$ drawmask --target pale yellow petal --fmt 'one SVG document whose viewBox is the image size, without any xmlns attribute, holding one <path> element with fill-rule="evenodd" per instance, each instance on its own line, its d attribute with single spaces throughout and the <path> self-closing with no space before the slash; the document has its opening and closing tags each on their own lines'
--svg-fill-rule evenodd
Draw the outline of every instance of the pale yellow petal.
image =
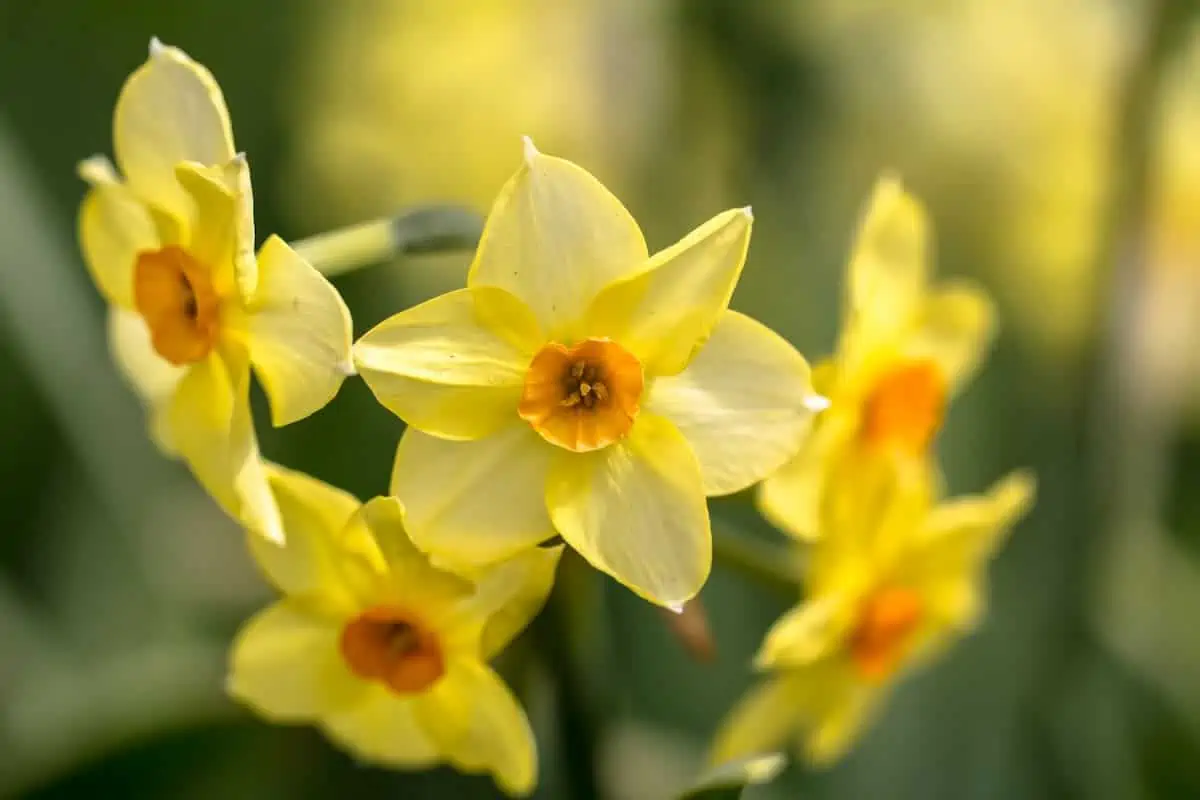
<svg viewBox="0 0 1200 800">
<path fill-rule="evenodd" d="M 464 772 L 489 772 L 507 794 L 524 796 L 531 792 L 537 780 L 537 759 L 535 742 L 525 713 L 511 691 L 494 671 L 478 661 L 464 659 L 456 661 L 434 688 L 414 703 L 418 718 L 453 765 Z"/>
<path fill-rule="evenodd" d="M 151 342 L 149 330 L 140 314 L 114 307 L 108 315 L 108 336 L 110 348 L 120 372 L 147 407 L 154 408 L 166 400 L 172 395 L 187 369 L 170 363 L 155 351 Z"/>
<path fill-rule="evenodd" d="M 847 670 L 832 664 L 822 668 L 805 672 L 808 682 L 809 703 L 812 709 L 806 720 L 801 749 L 808 762 L 817 767 L 827 767 L 842 757 L 856 743 L 873 717 L 883 694 L 883 687 L 868 684 L 858 680 Z"/>
<path fill-rule="evenodd" d="M 155 40 L 151 42 L 149 59 L 129 77 L 121 91 L 114 114 L 114 150 L 117 162 L 133 188 L 142 198 L 186 219 L 192 218 L 191 200 L 175 178 L 175 166 L 182 162 L 192 161 L 207 165 L 224 164 L 235 156 L 230 120 L 220 89 L 210 73 L 177 48 L 165 46 Z"/>
<path fill-rule="evenodd" d="M 774 473 L 799 451 L 810 428 L 815 410 L 819 408 L 806 361 L 789 343 L 761 324 L 737 312 L 726 311 L 712 332 L 712 336 L 680 374 L 654 381 L 646 409 L 670 419 L 687 439 L 700 463 L 706 495 L 721 495 L 740 491 Z"/>
<path fill-rule="evenodd" d="M 563 548 L 559 547 L 536 547 L 495 565 L 470 570 L 466 573 L 475 583 L 475 592 L 455 610 L 461 618 L 486 620 L 481 647 L 483 660 L 489 660 L 506 647 L 509 642 L 524 629 L 543 606 L 553 586 L 556 570 Z"/>
<path fill-rule="evenodd" d="M 663 606 L 678 607 L 696 595 L 709 575 L 712 557 L 712 544 L 701 470 L 685 438 L 668 420 L 643 413 L 625 440 L 593 453 L 560 453 L 547 481 L 546 501 L 556 527 L 563 539 L 598 569 L 610 575 L 642 597 Z"/>
<path fill-rule="evenodd" d="M 387 319 L 360 338 L 353 348 L 356 367 L 381 404 L 417 429 L 449 439 L 479 439 L 518 419 L 517 407 L 532 352 L 523 352 L 495 331 L 481 316 L 481 306 L 489 296 L 493 307 L 505 296 L 514 313 L 529 314 L 516 300 L 496 289 L 465 289 L 443 295 Z M 536 323 L 531 319 L 515 322 L 514 328 Z"/>
<path fill-rule="evenodd" d="M 350 313 L 338 292 L 327 280 L 278 237 L 272 236 L 263 244 L 258 257 L 258 286 L 253 300 L 237 324 L 249 350 L 249 357 L 269 399 L 273 424 L 277 426 L 289 424 L 310 415 L 331 401 L 352 369 L 350 359 L 352 333 Z"/>
<path fill-rule="evenodd" d="M 876 184 L 861 221 L 847 269 L 848 318 L 846 324 L 847 343 L 868 349 L 876 342 L 884 341 L 908 325 L 926 284 L 928 223 L 924 209 L 919 202 L 905 191 L 899 180 L 891 176 L 883 176 Z"/>
<path fill-rule="evenodd" d="M 210 166 L 194 162 L 185 162 L 176 166 L 176 178 L 192 200 L 194 218 L 190 221 L 187 249 L 192 256 L 212 269 L 215 289 L 222 296 L 237 296 L 244 302 L 251 298 L 257 281 L 257 269 L 254 250 L 255 238 L 252 191 L 247 160 L 242 153 L 227 162 Z"/>
<path fill-rule="evenodd" d="M 938 365 L 947 384 L 952 392 L 963 385 L 976 372 L 994 337 L 996 327 L 994 306 L 986 294 L 980 289 L 964 283 L 949 284 L 930 293 L 922 305 L 917 317 L 915 330 L 904 347 L 904 355 L 914 359 L 929 359 Z"/>
<path fill-rule="evenodd" d="M 232 517 L 256 533 L 277 542 L 285 541 L 282 522 L 262 464 L 249 407 L 249 368 L 243 359 L 232 357 L 228 366 L 220 353 L 214 351 L 206 359 L 191 366 L 180 382 L 167 408 L 170 439 L 199 482 Z"/>
<path fill-rule="evenodd" d="M 673 375 L 682 370 L 708 337 L 726 309 L 744 265 L 752 226 L 752 216 L 747 208 L 727 211 L 716 216 L 671 247 L 656 253 L 642 272 L 606 286 L 588 310 L 586 325 L 589 335 L 610 337 L 637 356 L 649 375 Z"/>
<path fill-rule="evenodd" d="M 397 451 L 390 491 L 405 505 L 407 528 L 414 543 L 437 561 L 452 564 L 486 564 L 508 558 L 554 535 L 554 529 L 545 507 L 544 491 L 553 448 L 524 423 L 519 421 L 489 436 L 469 443 L 439 439 L 410 428 L 404 434 Z"/>
<path fill-rule="evenodd" d="M 368 686 L 349 671 L 339 649 L 340 627 L 337 620 L 315 615 L 300 603 L 284 600 L 257 614 L 239 631 L 233 643 L 227 687 L 230 694 L 273 722 L 285 723 L 313 721 L 360 700 Z"/>
<path fill-rule="evenodd" d="M 569 336 L 600 288 L 643 267 L 648 255 L 641 231 L 624 206 L 594 177 L 570 161 L 541 154 L 526 139 L 526 159 L 517 174 L 505 185 L 493 206 L 468 277 L 469 287 L 500 287 L 521 299 L 530 307 L 550 338 L 573 338 Z"/>
<path fill-rule="evenodd" d="M 160 249 L 160 237 L 150 212 L 128 187 L 112 179 L 95 182 L 88 191 L 80 208 L 78 223 L 80 243 L 85 263 L 96 286 L 108 302 L 124 308 L 133 308 L 133 282 L 138 253 Z"/>
<path fill-rule="evenodd" d="M 412 700 L 393 694 L 382 685 L 372 684 L 356 704 L 323 717 L 321 726 L 330 738 L 348 751 L 358 760 L 387 767 L 411 769 L 432 766 L 446 759 L 414 716 Z"/>
<path fill-rule="evenodd" d="M 852 599 L 835 593 L 808 600 L 783 615 L 771 626 L 755 658 L 755 666 L 760 669 L 796 667 L 806 666 L 833 654 L 842 643 L 852 625 L 855 612 Z"/>
<path fill-rule="evenodd" d="M 286 537 L 284 543 L 276 543 L 255 535 L 247 537 L 250 551 L 269 581 L 280 591 L 286 594 L 320 598 L 352 614 L 354 599 L 339 582 L 335 550 L 344 529 L 361 504 L 351 495 L 311 476 L 268 463 L 265 468 L 281 517 Z"/>
<path fill-rule="evenodd" d="M 772 676 L 751 689 L 726 716 L 718 729 L 707 758 L 708 763 L 713 765 L 779 750 L 790 742 L 796 734 L 801 720 L 800 700 L 804 692 L 803 686 L 790 676 Z"/>
</svg>

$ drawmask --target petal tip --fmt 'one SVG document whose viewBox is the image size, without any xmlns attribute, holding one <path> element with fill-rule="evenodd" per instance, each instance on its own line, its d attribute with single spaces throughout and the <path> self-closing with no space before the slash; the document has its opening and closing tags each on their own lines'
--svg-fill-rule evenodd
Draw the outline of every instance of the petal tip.
<svg viewBox="0 0 1200 800">
<path fill-rule="evenodd" d="M 666 609 L 680 616 L 684 611 L 684 604 L 680 603 L 669 603 L 665 605 Z"/>
<path fill-rule="evenodd" d="M 164 53 L 167 48 L 157 36 L 152 36 L 149 43 L 148 51 L 151 58 L 157 57 Z"/>
<path fill-rule="evenodd" d="M 807 396 L 803 402 L 805 408 L 810 411 L 816 413 L 826 410 L 831 406 L 830 398 L 817 394 Z"/>
<path fill-rule="evenodd" d="M 752 221 L 754 217 L 753 211 L 751 206 L 747 205 L 740 210 L 746 219 Z"/>
<path fill-rule="evenodd" d="M 523 157 L 526 164 L 531 165 L 536 158 L 540 155 L 540 151 L 536 147 L 531 137 L 527 135 L 522 137 L 523 147 Z"/>
<path fill-rule="evenodd" d="M 345 360 L 336 364 L 336 368 L 339 373 L 346 377 L 352 377 L 358 374 L 354 363 L 350 360 Z"/>
</svg>

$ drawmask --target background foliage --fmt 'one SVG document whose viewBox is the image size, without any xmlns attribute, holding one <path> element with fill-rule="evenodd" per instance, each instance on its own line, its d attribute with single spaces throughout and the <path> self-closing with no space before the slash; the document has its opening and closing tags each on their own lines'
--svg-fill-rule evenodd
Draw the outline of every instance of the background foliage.
<svg viewBox="0 0 1200 800">
<path fill-rule="evenodd" d="M 932 208 L 941 274 L 974 277 L 998 295 L 1005 329 L 986 370 L 951 411 L 941 446 L 951 489 L 976 492 L 1014 465 L 1033 466 L 1041 481 L 1039 504 L 992 567 L 992 610 L 983 629 L 904 687 L 854 754 L 819 775 L 792 766 L 779 782 L 747 792 L 755 798 L 1183 798 L 1200 796 L 1200 561 L 1200 349 L 1200 53 L 1190 1 L 1041 0 L 815 0 L 811 2 L 524 0 L 161 3 L 148 0 L 45 3 L 0 0 L 0 618 L 0 796 L 48 799 L 98 794 L 128 797 L 493 797 L 491 782 L 450 773 L 394 774 L 358 767 L 310 730 L 267 727 L 222 694 L 224 654 L 234 627 L 268 598 L 235 530 L 178 466 L 161 461 L 145 438 L 140 412 L 104 352 L 102 308 L 77 255 L 73 219 L 83 188 L 72 172 L 78 159 L 110 148 L 111 104 L 153 35 L 183 48 L 218 76 L 254 173 L 258 230 L 296 238 L 422 201 L 461 201 L 482 209 L 519 161 L 520 133 L 592 170 L 627 202 L 656 248 L 725 207 L 753 204 L 757 230 L 735 305 L 783 332 L 811 359 L 826 353 L 836 333 L 840 275 L 858 206 L 879 170 L 894 167 Z M 566 571 L 551 606 L 502 662 L 530 706 L 544 765 L 539 797 L 651 800 L 678 792 L 697 770 L 707 735 L 749 681 L 749 657 L 770 620 L 796 598 L 719 567 L 702 595 L 719 648 L 714 663 L 695 663 L 650 607 L 593 573 Z M 367 496 L 384 490 L 400 425 L 353 380 L 325 412 L 280 432 L 260 424 L 267 456 Z M 338 279 L 361 332 L 396 309 L 463 282 L 467 256 L 418 257 Z M 782 541 L 740 496 L 715 503 L 716 514 L 748 535 Z"/>
</svg>

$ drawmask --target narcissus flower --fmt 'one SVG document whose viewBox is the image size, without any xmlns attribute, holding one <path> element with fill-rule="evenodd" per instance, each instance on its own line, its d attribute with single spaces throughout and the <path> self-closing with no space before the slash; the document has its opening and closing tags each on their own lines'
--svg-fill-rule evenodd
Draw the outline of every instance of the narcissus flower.
<svg viewBox="0 0 1200 800">
<path fill-rule="evenodd" d="M 877 463 L 881 468 L 861 476 L 859 500 L 828 513 L 826 536 L 813 550 L 807 577 L 805 602 L 779 619 L 768 633 L 755 661 L 757 667 L 770 673 L 733 711 L 716 737 L 711 757 L 716 762 L 774 749 L 798 737 L 804 757 L 817 764 L 837 759 L 852 743 L 901 673 L 923 662 L 976 623 L 983 612 L 984 563 L 1033 500 L 1033 478 L 1018 471 L 998 483 L 987 495 L 953 500 L 934 506 L 927 483 Z"/>
<path fill-rule="evenodd" d="M 780 527 L 805 540 L 822 535 L 818 521 L 822 506 L 835 492 L 854 491 L 855 475 L 871 460 L 887 459 L 932 481 L 936 475 L 930 445 L 940 429 L 948 401 L 974 373 L 994 334 L 994 309 L 984 292 L 959 281 L 930 289 L 927 274 L 927 222 L 924 210 L 893 178 L 880 179 L 867 208 L 847 270 L 845 322 L 836 354 L 814 369 L 816 389 L 831 400 L 796 459 L 761 484 L 758 502 L 763 513 Z"/>
<path fill-rule="evenodd" d="M 311 414 L 332 399 L 348 372 L 351 336 L 350 314 L 334 288 L 280 239 L 271 236 L 255 258 L 251 190 L 247 159 L 235 153 L 229 117 L 220 90 L 209 72 L 179 51 L 153 40 L 148 60 L 129 77 L 118 99 L 114 117 L 114 151 L 124 179 L 103 156 L 83 161 L 78 172 L 91 185 L 80 209 L 79 227 L 82 252 L 96 285 L 111 304 L 110 341 L 116 360 L 147 405 L 155 438 L 164 449 L 182 456 L 200 482 L 232 516 L 271 539 L 282 535 L 278 513 L 263 473 L 248 403 L 250 365 L 254 367 L 269 397 L 274 424 L 283 425 Z"/>
<path fill-rule="evenodd" d="M 523 709 L 503 681 L 487 664 L 536 615 L 550 589 L 561 548 L 532 550 L 515 559 L 467 578 L 435 568 L 413 545 L 405 532 L 402 507 L 395 498 L 376 498 L 363 505 L 349 495 L 308 476 L 267 465 L 271 485 L 281 510 L 288 538 L 282 546 L 251 536 L 250 548 L 267 577 L 286 597 L 255 616 L 238 634 L 232 651 L 228 690 L 273 723 L 316 723 L 330 738 L 364 761 L 397 768 L 422 768 L 446 762 L 465 772 L 489 772 L 509 794 L 528 794 L 537 776 L 536 746 Z"/>
<path fill-rule="evenodd" d="M 630 213 L 594 177 L 570 162 L 540 154 L 526 139 L 525 164 L 503 189 L 493 208 L 468 277 L 468 286 L 393 316 L 362 337 L 354 348 L 356 366 L 380 402 L 410 424 L 397 451 L 392 490 L 407 507 L 409 531 L 420 548 L 449 563 L 487 563 L 504 559 L 557 533 L 591 563 L 653 602 L 676 607 L 698 593 L 711 568 L 711 538 L 705 496 L 736 492 L 760 480 L 794 455 L 809 427 L 815 401 L 807 363 L 789 344 L 764 326 L 727 308 L 746 256 L 752 221 L 748 208 L 724 212 L 652 258 Z"/>
</svg>

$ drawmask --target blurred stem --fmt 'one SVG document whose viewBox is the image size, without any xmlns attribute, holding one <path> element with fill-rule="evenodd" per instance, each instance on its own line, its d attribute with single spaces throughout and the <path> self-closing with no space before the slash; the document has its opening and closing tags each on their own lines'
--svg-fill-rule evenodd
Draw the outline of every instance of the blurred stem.
<svg viewBox="0 0 1200 800">
<path fill-rule="evenodd" d="M 801 582 L 801 571 L 797 551 L 776 545 L 750 537 L 728 522 L 714 518 L 712 524 L 714 561 L 739 573 L 752 581 L 782 592 L 790 597 L 796 595 Z"/>
<path fill-rule="evenodd" d="M 341 275 L 359 268 L 383 262 L 402 254 L 419 254 L 471 249 L 477 244 L 483 228 L 483 219 L 473 210 L 456 206 L 431 206 L 413 209 L 397 216 L 375 220 L 324 233 L 293 243 L 293 248 L 327 277 Z"/>
</svg>

